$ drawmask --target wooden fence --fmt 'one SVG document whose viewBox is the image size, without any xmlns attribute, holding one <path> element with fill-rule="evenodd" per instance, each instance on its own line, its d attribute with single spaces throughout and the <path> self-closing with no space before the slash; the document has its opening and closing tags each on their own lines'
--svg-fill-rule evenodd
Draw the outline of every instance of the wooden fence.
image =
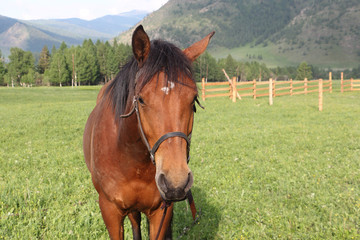
<svg viewBox="0 0 360 240">
<path fill-rule="evenodd" d="M 256 80 L 244 82 L 236 82 L 234 77 L 232 81 L 222 82 L 217 82 L 205 83 L 205 79 L 202 79 L 202 99 L 204 100 L 207 98 L 225 96 L 231 97 L 235 103 L 236 101 L 236 95 L 238 98 L 245 97 L 250 97 L 255 98 L 268 96 L 271 94 L 273 98 L 280 96 L 289 95 L 307 94 L 319 91 L 319 80 L 311 80 L 305 79 L 301 81 L 295 81 L 291 79 L 290 81 L 268 81 L 256 81 Z M 341 73 L 341 92 L 350 91 L 360 91 L 360 80 L 356 80 L 352 79 L 346 80 L 343 79 L 343 73 Z M 332 73 L 329 72 L 329 80 L 322 80 L 323 88 L 322 92 L 328 92 L 332 93 L 333 87 Z"/>
<path fill-rule="evenodd" d="M 202 80 L 202 99 L 205 101 L 206 98 L 217 97 L 230 96 L 231 94 L 232 89 L 230 83 L 228 82 L 215 82 L 205 83 L 204 77 Z"/>
<path fill-rule="evenodd" d="M 343 73 L 341 73 L 341 91 L 342 93 L 346 91 L 360 91 L 360 80 L 355 80 L 352 78 L 348 80 L 344 80 L 343 77 Z"/>
<path fill-rule="evenodd" d="M 290 81 L 272 81 L 272 80 L 260 82 L 255 80 L 247 82 L 235 82 L 234 79 L 232 85 L 229 82 L 217 82 L 205 83 L 205 79 L 202 79 L 202 99 L 204 100 L 207 98 L 225 96 L 231 97 L 235 103 L 236 99 L 236 92 L 242 97 L 251 97 L 255 99 L 261 97 L 269 96 L 271 94 L 273 98 L 279 96 L 290 95 L 306 94 L 314 92 L 318 92 L 319 86 L 319 80 L 314 80 L 308 81 L 306 78 L 302 81 L 295 81 L 291 79 Z M 323 81 L 323 92 L 332 92 L 332 79 L 330 78 L 329 80 Z M 236 86 L 236 89 L 231 86 Z"/>
</svg>

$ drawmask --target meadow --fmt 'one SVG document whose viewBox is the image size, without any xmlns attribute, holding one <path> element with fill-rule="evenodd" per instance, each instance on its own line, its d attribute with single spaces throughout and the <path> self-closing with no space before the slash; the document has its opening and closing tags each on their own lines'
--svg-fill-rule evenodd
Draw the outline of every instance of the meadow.
<svg viewBox="0 0 360 240">
<path fill-rule="evenodd" d="M 189 164 L 194 174 L 193 194 L 197 208 L 201 210 L 200 220 L 180 239 L 360 239 L 360 92 L 341 93 L 335 88 L 333 93 L 324 93 L 324 111 L 318 112 L 317 94 L 276 97 L 273 106 L 269 106 L 267 98 L 252 99 L 248 97 L 234 104 L 227 98 L 211 98 L 202 103 L 207 109 L 197 111 L 191 147 L 191 160 Z M 66 88 L 0 88 L 0 239 L 109 239 L 97 202 L 97 194 L 91 183 L 90 175 L 84 162 L 82 150 L 82 136 L 85 123 L 95 103 L 99 87 Z M 184 233 L 183 229 L 192 223 L 190 210 L 185 202 L 176 203 L 173 226 L 174 240 Z M 130 224 L 127 220 L 125 232 L 126 239 L 132 239 Z M 143 221 L 143 238 L 147 238 L 146 221 Z"/>
</svg>

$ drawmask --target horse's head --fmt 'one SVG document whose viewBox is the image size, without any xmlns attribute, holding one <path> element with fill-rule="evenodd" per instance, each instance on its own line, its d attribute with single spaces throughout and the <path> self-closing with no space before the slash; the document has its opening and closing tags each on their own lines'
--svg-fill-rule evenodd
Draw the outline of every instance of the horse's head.
<svg viewBox="0 0 360 240">
<path fill-rule="evenodd" d="M 136 82 L 134 103 L 136 106 L 140 131 L 145 144 L 154 156 L 153 162 L 156 167 L 156 173 L 155 180 L 160 193 L 164 200 L 171 200 L 173 201 L 185 199 L 186 195 L 193 183 L 193 175 L 187 164 L 188 160 L 190 140 L 193 124 L 195 105 L 198 95 L 196 84 L 192 77 L 191 64 L 206 48 L 213 33 L 183 51 L 171 44 L 163 41 L 150 41 L 141 25 L 135 31 L 133 35 L 132 42 L 133 52 L 139 67 Z"/>
</svg>

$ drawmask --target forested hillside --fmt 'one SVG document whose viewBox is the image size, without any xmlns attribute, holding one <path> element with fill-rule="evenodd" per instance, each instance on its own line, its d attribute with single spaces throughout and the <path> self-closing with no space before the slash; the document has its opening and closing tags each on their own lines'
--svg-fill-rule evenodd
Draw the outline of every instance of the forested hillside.
<svg viewBox="0 0 360 240">
<path fill-rule="evenodd" d="M 317 65 L 338 67 L 355 66 L 360 62 L 360 13 L 360 1 L 355 0 L 242 0 L 171 0 L 162 8 L 147 17 L 141 22 L 152 38 L 160 38 L 172 41 L 184 48 L 213 30 L 217 32 L 209 49 L 217 57 L 224 57 L 230 53 L 237 59 L 248 60 L 246 55 L 262 54 L 264 63 L 276 65 L 295 65 L 305 60 Z M 129 42 L 132 29 L 116 38 L 119 42 Z"/>
</svg>

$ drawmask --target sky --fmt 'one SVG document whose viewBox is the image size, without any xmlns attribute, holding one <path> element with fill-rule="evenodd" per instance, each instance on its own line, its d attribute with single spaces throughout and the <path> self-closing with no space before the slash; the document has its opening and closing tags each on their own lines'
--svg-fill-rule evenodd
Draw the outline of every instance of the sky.
<svg viewBox="0 0 360 240">
<path fill-rule="evenodd" d="M 155 11 L 165 4 L 169 0 L 0 0 L 0 15 L 17 19 L 24 20 L 47 19 L 79 18 L 87 20 L 90 20 L 107 15 L 114 15 L 125 12 L 128 12 L 132 10 L 144 10 L 150 12 Z"/>
</svg>

